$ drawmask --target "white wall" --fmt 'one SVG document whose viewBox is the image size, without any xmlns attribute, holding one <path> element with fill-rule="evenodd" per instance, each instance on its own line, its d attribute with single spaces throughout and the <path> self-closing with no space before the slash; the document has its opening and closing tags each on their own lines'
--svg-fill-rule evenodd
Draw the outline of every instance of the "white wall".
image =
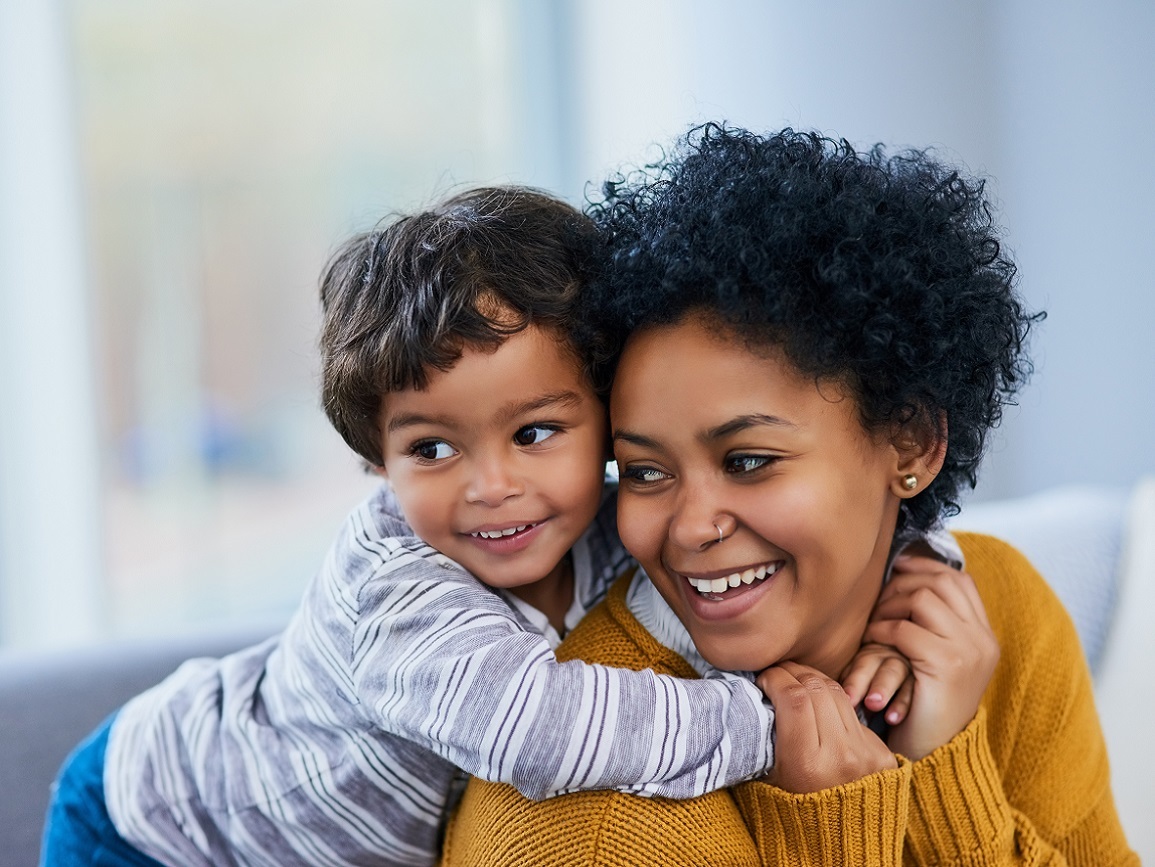
<svg viewBox="0 0 1155 867">
<path fill-rule="evenodd" d="M 643 160 L 653 142 L 665 142 L 694 122 L 720 118 L 751 129 L 816 128 L 862 144 L 931 145 L 994 180 L 992 189 L 1021 269 L 1021 290 L 1031 306 L 1050 312 L 1033 343 L 1038 370 L 1017 411 L 1012 411 L 987 462 L 976 498 L 1014 496 L 1065 483 L 1127 484 L 1155 468 L 1155 353 L 1149 333 L 1155 330 L 1155 301 L 1147 265 L 1155 197 L 1155 120 L 1150 109 L 1155 77 L 1155 7 L 1132 0 L 1093 4 L 1051 4 L 1030 0 L 955 4 L 884 0 L 868 4 L 839 0 L 818 4 L 733 0 L 704 4 L 686 0 L 585 0 L 576 4 L 574 129 L 580 130 L 577 177 L 601 179 L 611 167 Z"/>
</svg>

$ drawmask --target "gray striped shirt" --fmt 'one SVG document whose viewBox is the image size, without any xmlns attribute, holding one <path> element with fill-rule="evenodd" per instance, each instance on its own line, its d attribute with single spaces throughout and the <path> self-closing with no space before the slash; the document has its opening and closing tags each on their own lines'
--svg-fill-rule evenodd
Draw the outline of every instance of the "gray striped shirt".
<svg viewBox="0 0 1155 867">
<path fill-rule="evenodd" d="M 284 633 L 226 658 L 191 660 L 162 683 L 128 703 L 114 721 L 106 756 L 105 793 L 110 814 L 121 835 L 159 861 L 180 865 L 422 865 L 436 862 L 446 811 L 461 770 L 484 779 L 511 783 L 532 799 L 596 787 L 675 798 L 696 796 L 760 774 L 772 765 L 772 711 L 749 679 L 719 672 L 699 682 L 555 659 L 557 637 L 540 613 L 492 590 L 413 536 L 384 486 L 351 514 Z M 594 523 L 574 547 L 575 602 L 566 619 L 568 628 L 596 603 L 630 562 L 616 535 L 612 489 Z"/>
</svg>

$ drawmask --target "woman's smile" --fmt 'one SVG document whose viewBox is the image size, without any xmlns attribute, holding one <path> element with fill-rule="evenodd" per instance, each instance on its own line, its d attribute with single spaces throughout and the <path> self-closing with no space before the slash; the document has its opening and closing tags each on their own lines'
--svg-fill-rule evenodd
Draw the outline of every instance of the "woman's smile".
<svg viewBox="0 0 1155 867">
<path fill-rule="evenodd" d="M 694 574 L 672 570 L 683 576 L 700 594 L 720 600 L 730 589 L 742 592 L 755 582 L 760 582 L 774 575 L 783 565 L 782 560 L 732 570 L 720 570 L 713 574 Z M 732 597 L 737 594 L 727 594 Z"/>
<path fill-rule="evenodd" d="M 865 432 L 855 400 L 838 384 L 803 376 L 779 351 L 752 352 L 717 324 L 690 317 L 681 323 L 645 329 L 632 335 L 621 357 L 613 389 L 611 415 L 621 485 L 618 508 L 620 536 L 688 630 L 703 657 L 719 668 L 756 671 L 789 659 L 836 676 L 856 651 L 879 590 L 900 504 L 892 490 L 900 457 L 893 445 Z"/>
<path fill-rule="evenodd" d="M 762 597 L 771 592 L 775 584 L 774 580 L 784 566 L 784 561 L 778 560 L 733 570 L 717 570 L 713 572 L 683 572 L 667 569 L 668 574 L 676 575 L 681 579 L 678 583 L 678 591 L 682 595 L 685 609 L 692 612 L 694 617 L 702 621 L 722 622 L 740 617 L 761 601 Z"/>
</svg>

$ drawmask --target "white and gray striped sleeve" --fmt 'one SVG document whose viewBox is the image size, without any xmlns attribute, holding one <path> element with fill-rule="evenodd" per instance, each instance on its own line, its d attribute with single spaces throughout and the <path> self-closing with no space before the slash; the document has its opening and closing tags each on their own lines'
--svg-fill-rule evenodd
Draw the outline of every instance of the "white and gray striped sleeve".
<svg viewBox="0 0 1155 867">
<path fill-rule="evenodd" d="M 510 607 L 496 593 L 416 539 L 383 540 L 375 575 L 360 588 L 352 661 L 354 687 L 358 700 L 383 729 L 423 746 L 473 775 L 490 781 L 511 783 L 526 796 L 537 799 L 583 789 L 612 789 L 653 796 L 688 798 L 731 785 L 765 772 L 772 763 L 772 712 L 753 683 L 737 674 L 692 680 L 576 662 L 559 662 L 544 637 L 521 624 Z"/>
</svg>

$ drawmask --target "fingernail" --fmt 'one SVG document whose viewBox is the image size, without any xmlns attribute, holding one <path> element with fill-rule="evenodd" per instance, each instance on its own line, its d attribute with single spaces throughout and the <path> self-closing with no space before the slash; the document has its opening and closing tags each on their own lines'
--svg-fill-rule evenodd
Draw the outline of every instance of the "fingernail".
<svg viewBox="0 0 1155 867">
<path fill-rule="evenodd" d="M 897 723 L 900 715 L 897 711 L 891 711 L 886 714 L 886 718 L 889 723 Z"/>
</svg>

